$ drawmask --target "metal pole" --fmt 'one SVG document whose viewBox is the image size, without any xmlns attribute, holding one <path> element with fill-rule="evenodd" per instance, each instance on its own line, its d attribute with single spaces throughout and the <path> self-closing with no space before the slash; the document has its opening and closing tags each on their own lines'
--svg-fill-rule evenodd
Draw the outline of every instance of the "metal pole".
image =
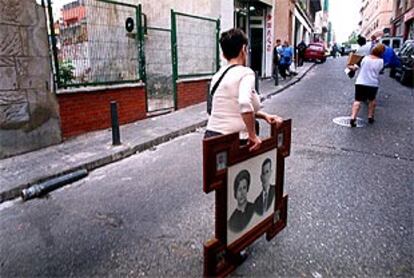
<svg viewBox="0 0 414 278">
<path fill-rule="evenodd" d="M 119 123 L 118 119 L 118 115 L 117 102 L 115 101 L 111 101 L 110 105 L 111 113 L 112 131 L 112 144 L 115 145 L 119 145 L 121 144 L 120 137 Z"/>
<path fill-rule="evenodd" d="M 58 57 L 58 51 L 56 43 L 56 35 L 54 29 L 54 21 L 53 16 L 52 5 L 51 0 L 47 0 L 47 4 L 50 29 L 51 38 L 50 40 L 52 44 L 52 49 L 54 62 L 55 72 L 55 81 L 57 85 L 58 89 L 59 88 L 61 84 L 60 83 L 59 66 Z"/>
<path fill-rule="evenodd" d="M 138 64 L 138 69 L 141 81 L 142 80 L 145 84 L 146 82 L 146 72 L 145 51 L 145 45 L 144 28 L 142 20 L 142 7 L 140 3 L 136 8 L 136 13 L 137 29 L 136 34 L 137 38 L 136 42 L 137 42 L 138 55 L 139 59 Z"/>
<path fill-rule="evenodd" d="M 250 1 L 247 1 L 247 16 L 248 40 L 248 64 L 247 66 L 251 67 L 251 47 L 252 43 L 251 34 L 250 17 Z"/>
<path fill-rule="evenodd" d="M 257 71 L 255 71 L 255 89 L 258 94 L 259 92 L 259 72 Z"/>
<path fill-rule="evenodd" d="M 172 69 L 173 79 L 172 77 L 173 85 L 174 105 L 174 109 L 176 110 L 178 109 L 177 96 L 177 89 L 178 69 L 178 60 L 177 39 L 177 35 L 176 16 L 174 10 L 171 10 L 171 47 Z"/>
<path fill-rule="evenodd" d="M 220 52 L 219 48 L 220 32 L 220 19 L 217 19 L 216 26 L 216 70 L 217 72 L 220 68 Z"/>
</svg>

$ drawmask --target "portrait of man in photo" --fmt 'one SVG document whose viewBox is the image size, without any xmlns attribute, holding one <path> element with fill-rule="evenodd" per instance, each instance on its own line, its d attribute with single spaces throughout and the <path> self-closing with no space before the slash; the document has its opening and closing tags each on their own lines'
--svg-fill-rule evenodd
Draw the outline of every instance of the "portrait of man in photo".
<svg viewBox="0 0 414 278">
<path fill-rule="evenodd" d="M 233 212 L 228 222 L 228 226 L 230 230 L 236 233 L 240 232 L 245 229 L 248 225 L 254 213 L 254 207 L 253 203 L 249 202 L 247 198 L 247 194 L 250 188 L 250 184 L 251 180 L 250 173 L 244 169 L 239 172 L 235 178 L 234 183 L 234 197 L 237 202 L 237 207 Z"/>
<path fill-rule="evenodd" d="M 262 186 L 262 190 L 254 202 L 255 210 L 257 214 L 262 215 L 266 213 L 272 205 L 274 201 L 275 197 L 275 185 L 270 184 L 270 180 L 272 176 L 272 162 L 270 158 L 266 158 L 262 164 L 260 178 Z"/>
</svg>

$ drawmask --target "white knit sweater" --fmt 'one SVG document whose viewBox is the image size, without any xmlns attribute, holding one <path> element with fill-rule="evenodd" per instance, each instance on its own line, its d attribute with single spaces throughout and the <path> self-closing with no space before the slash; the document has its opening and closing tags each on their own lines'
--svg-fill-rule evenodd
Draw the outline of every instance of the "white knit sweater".
<svg viewBox="0 0 414 278">
<path fill-rule="evenodd" d="M 252 112 L 256 112 L 260 110 L 260 98 L 258 94 L 255 90 L 255 74 L 250 68 L 242 66 L 236 66 L 228 71 L 219 85 L 213 97 L 212 110 L 207 126 L 207 130 L 218 132 L 224 134 L 228 134 L 236 132 L 240 132 L 240 138 L 244 139 L 248 138 L 247 130 L 241 115 L 241 113 Z M 221 68 L 212 78 L 211 89 L 228 66 L 228 65 Z"/>
</svg>

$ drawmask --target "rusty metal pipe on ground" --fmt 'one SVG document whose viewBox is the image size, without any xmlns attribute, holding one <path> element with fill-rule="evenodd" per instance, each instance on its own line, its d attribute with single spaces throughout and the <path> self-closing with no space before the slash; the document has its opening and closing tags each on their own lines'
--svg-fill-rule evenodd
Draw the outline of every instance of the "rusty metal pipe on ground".
<svg viewBox="0 0 414 278">
<path fill-rule="evenodd" d="M 26 189 L 22 189 L 21 196 L 24 201 L 34 198 L 39 197 L 61 187 L 67 184 L 72 183 L 88 175 L 88 171 L 85 169 L 81 169 L 55 178 L 54 178 L 41 183 L 36 184 Z"/>
</svg>

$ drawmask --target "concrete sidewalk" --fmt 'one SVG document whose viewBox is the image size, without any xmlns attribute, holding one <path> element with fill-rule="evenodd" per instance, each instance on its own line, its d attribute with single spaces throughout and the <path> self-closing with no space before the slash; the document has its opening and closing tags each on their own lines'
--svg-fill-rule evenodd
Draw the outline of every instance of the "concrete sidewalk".
<svg viewBox="0 0 414 278">
<path fill-rule="evenodd" d="M 191 132 L 206 125 L 207 121 L 206 104 L 202 103 L 161 116 L 146 119 L 133 123 L 121 126 L 120 130 L 122 146 L 112 146 L 112 134 L 110 129 L 90 133 L 73 138 L 56 145 L 6 159 L 0 160 L 0 203 L 20 196 L 21 190 L 34 184 L 46 181 L 80 169 L 85 169 L 89 171 L 145 150 L 174 138 Z M 315 65 L 307 62 L 303 67 L 298 68 L 298 75 L 279 81 L 279 85 L 275 87 L 273 79 L 260 80 L 259 89 L 263 99 L 267 99 L 301 80 L 306 73 Z"/>
</svg>

